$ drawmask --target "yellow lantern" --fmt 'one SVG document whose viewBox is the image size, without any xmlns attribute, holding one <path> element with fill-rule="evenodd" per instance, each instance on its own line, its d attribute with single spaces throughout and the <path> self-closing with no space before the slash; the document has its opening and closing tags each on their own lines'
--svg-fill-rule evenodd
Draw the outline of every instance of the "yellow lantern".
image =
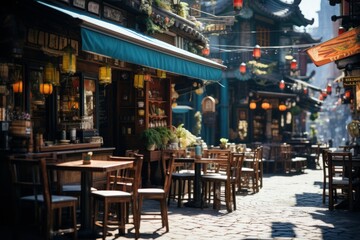
<svg viewBox="0 0 360 240">
<path fill-rule="evenodd" d="M 22 93 L 23 89 L 23 83 L 21 79 L 20 81 L 18 81 L 13 84 L 12 85 L 14 94 L 15 93 Z"/>
<path fill-rule="evenodd" d="M 55 68 L 53 64 L 52 63 L 48 63 L 45 67 L 45 81 L 51 83 L 55 81 Z"/>
<path fill-rule="evenodd" d="M 39 89 L 40 93 L 46 95 L 50 95 L 53 91 L 53 85 L 50 83 L 41 83 L 39 87 Z"/>
<path fill-rule="evenodd" d="M 265 99 L 262 103 L 261 106 L 264 110 L 267 110 L 271 108 L 269 107 L 271 107 L 269 102 Z"/>
<path fill-rule="evenodd" d="M 162 79 L 165 78 L 166 78 L 166 72 L 158 69 L 157 72 L 157 76 Z"/>
<path fill-rule="evenodd" d="M 55 67 L 55 74 L 53 84 L 55 86 L 60 86 L 60 73 Z"/>
<path fill-rule="evenodd" d="M 106 66 L 103 66 L 99 68 L 99 84 L 111 84 L 112 80 L 112 76 L 111 67 L 110 68 L 107 64 Z"/>
<path fill-rule="evenodd" d="M 134 87 L 137 88 L 143 88 L 144 86 L 144 75 L 142 74 L 135 74 L 134 79 Z"/>
<path fill-rule="evenodd" d="M 287 109 L 286 105 L 282 102 L 281 102 L 278 107 L 279 111 L 285 111 Z"/>
<path fill-rule="evenodd" d="M 76 71 L 76 51 L 74 48 L 73 49 L 69 43 L 62 51 L 63 51 L 62 64 L 62 71 L 69 74 L 74 74 Z"/>
<path fill-rule="evenodd" d="M 253 100 L 252 100 L 249 105 L 249 107 L 251 110 L 255 110 L 257 106 L 255 101 Z"/>
</svg>

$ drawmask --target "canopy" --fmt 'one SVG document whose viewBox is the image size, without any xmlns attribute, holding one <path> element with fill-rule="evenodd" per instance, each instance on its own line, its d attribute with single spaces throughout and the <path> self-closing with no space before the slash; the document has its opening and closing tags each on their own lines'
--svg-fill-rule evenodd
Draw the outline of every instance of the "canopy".
<svg viewBox="0 0 360 240">
<path fill-rule="evenodd" d="M 44 3 L 39 0 L 39 3 L 83 21 L 80 25 L 81 29 L 82 50 L 99 54 L 135 64 L 144 66 L 194 78 L 205 80 L 219 81 L 226 66 L 176 47 L 154 38 L 142 34 L 124 27 L 117 25 L 79 13 L 68 10 Z"/>
</svg>

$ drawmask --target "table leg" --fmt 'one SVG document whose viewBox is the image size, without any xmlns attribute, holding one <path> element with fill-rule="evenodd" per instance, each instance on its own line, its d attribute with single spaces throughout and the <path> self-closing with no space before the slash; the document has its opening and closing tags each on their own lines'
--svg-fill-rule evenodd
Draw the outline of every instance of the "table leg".
<svg viewBox="0 0 360 240">
<path fill-rule="evenodd" d="M 189 207 L 200 208 L 201 206 L 201 164 L 199 163 L 195 163 L 195 169 L 194 188 L 194 200 L 184 204 L 184 206 Z"/>
<path fill-rule="evenodd" d="M 80 218 L 81 226 L 80 231 L 86 234 L 92 234 L 91 225 L 91 220 L 92 220 L 91 216 L 91 212 L 92 212 L 90 204 L 91 194 L 91 179 L 92 177 L 90 172 L 82 172 L 81 175 L 81 188 L 80 209 L 81 207 Z"/>
</svg>

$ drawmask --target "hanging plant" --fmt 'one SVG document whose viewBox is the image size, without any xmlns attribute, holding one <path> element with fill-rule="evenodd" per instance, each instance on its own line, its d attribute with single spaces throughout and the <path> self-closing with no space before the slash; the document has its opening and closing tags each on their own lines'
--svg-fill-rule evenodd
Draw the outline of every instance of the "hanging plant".
<svg viewBox="0 0 360 240">
<path fill-rule="evenodd" d="M 317 112 L 315 113 L 311 113 L 310 117 L 309 117 L 311 121 L 315 121 L 318 117 L 318 113 Z"/>
</svg>

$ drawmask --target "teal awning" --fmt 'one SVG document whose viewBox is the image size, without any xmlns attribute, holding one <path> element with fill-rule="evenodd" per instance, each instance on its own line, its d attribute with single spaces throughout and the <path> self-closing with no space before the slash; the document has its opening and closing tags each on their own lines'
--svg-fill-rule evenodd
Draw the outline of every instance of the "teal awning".
<svg viewBox="0 0 360 240">
<path fill-rule="evenodd" d="M 39 3 L 66 14 L 74 18 L 82 19 L 81 28 L 82 50 L 99 54 L 114 58 L 123 61 L 156 69 L 160 69 L 165 71 L 198 79 L 218 81 L 222 78 L 222 73 L 226 66 L 176 47 L 159 40 L 120 26 L 68 10 L 44 3 L 39 1 Z"/>
</svg>

